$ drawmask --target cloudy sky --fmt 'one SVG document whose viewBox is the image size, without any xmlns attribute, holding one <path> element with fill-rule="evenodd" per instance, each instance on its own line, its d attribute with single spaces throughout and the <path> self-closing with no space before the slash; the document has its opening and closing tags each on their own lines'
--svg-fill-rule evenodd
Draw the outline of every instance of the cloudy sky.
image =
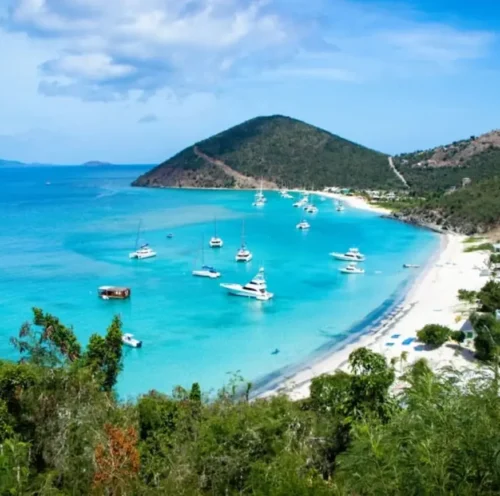
<svg viewBox="0 0 500 496">
<path fill-rule="evenodd" d="M 425 148 L 500 127 L 500 2 L 489 0 L 401 0 L 397 1 L 357 0 L 0 0 L 0 158 L 68 164 L 94 159 L 123 163 L 156 163 L 193 142 L 252 117 L 278 113 L 296 117 L 363 144 L 390 153 Z"/>
</svg>

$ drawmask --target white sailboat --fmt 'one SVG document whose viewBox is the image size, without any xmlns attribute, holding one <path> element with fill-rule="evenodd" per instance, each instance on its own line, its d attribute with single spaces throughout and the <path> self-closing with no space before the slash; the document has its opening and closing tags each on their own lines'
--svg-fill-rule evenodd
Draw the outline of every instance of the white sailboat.
<svg viewBox="0 0 500 496">
<path fill-rule="evenodd" d="M 306 220 L 302 220 L 301 222 L 296 225 L 296 228 L 300 230 L 309 230 L 310 226 L 310 225 Z"/>
<path fill-rule="evenodd" d="M 263 183 L 261 179 L 260 183 L 260 187 L 259 191 L 255 194 L 255 200 L 252 205 L 255 206 L 260 207 L 264 206 L 267 200 L 264 195 L 263 192 Z"/>
<path fill-rule="evenodd" d="M 230 284 L 221 284 L 220 286 L 228 290 L 229 294 L 236 296 L 251 298 L 254 298 L 261 301 L 267 301 L 272 298 L 273 298 L 274 294 L 267 291 L 267 284 L 264 275 L 264 269 L 260 267 L 258 274 L 248 283 L 244 285 L 232 283 Z"/>
<path fill-rule="evenodd" d="M 135 251 L 129 254 L 129 259 L 145 259 L 149 258 L 156 257 L 157 253 L 146 243 L 139 246 L 141 227 L 141 221 L 139 224 L 136 239 L 136 245 Z"/>
<path fill-rule="evenodd" d="M 220 277 L 221 275 L 216 269 L 210 266 L 204 264 L 204 240 L 202 240 L 202 264 L 200 269 L 196 269 L 191 272 L 193 276 L 210 278 L 214 279 Z"/>
<path fill-rule="evenodd" d="M 241 246 L 237 253 L 234 259 L 238 262 L 249 262 L 252 260 L 253 256 L 246 246 L 245 242 L 244 231 L 244 222 L 243 220 L 242 227 Z"/>
<path fill-rule="evenodd" d="M 211 238 L 209 244 L 210 248 L 221 248 L 223 245 L 223 240 L 219 237 L 217 235 L 217 227 L 216 218 L 214 218 L 214 234 Z"/>
</svg>

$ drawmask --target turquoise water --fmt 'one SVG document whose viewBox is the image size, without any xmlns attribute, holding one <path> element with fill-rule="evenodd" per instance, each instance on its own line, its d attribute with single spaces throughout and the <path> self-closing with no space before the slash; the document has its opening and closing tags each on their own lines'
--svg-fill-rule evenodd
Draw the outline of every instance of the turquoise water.
<svg viewBox="0 0 500 496">
<path fill-rule="evenodd" d="M 127 349 L 118 391 L 124 397 L 155 389 L 168 392 L 176 385 L 188 386 L 198 380 L 206 391 L 220 387 L 236 371 L 249 380 L 261 379 L 278 369 L 304 361 L 319 349 L 332 348 L 360 329 L 359 322 L 369 314 L 378 315 L 398 298 L 416 272 L 402 269 L 403 262 L 423 264 L 437 247 L 440 239 L 430 232 L 381 218 L 369 212 L 347 208 L 345 212 L 337 213 L 331 200 L 317 203 L 321 212 L 310 217 L 311 231 L 304 233 L 294 229 L 302 214 L 277 193 L 268 192 L 268 203 L 262 211 L 251 207 L 253 192 L 135 189 L 127 185 L 145 169 L 131 166 L 95 168 L 48 167 L 0 170 L 0 212 L 2 216 L 0 271 L 1 318 L 0 323 L 0 357 L 16 358 L 8 340 L 30 316 L 30 307 L 39 306 L 73 325 L 82 343 L 94 332 L 104 332 L 114 313 L 121 314 L 125 329 L 144 341 L 144 347 L 139 350 Z M 228 296 L 219 286 L 219 281 L 247 283 L 261 265 L 265 266 L 270 290 L 277 296 L 271 302 L 259 302 Z M 191 277 L 191 269 L 200 262 L 201 242 L 212 236 L 214 216 L 218 218 L 218 233 L 224 240 L 223 250 L 205 250 L 205 261 L 217 267 L 224 276 L 218 281 Z M 344 276 L 337 271 L 341 263 L 331 259 L 328 252 L 345 250 L 356 245 L 368 256 L 363 276 Z M 140 219 L 144 228 L 143 238 L 159 252 L 157 259 L 129 261 Z M 107 284 L 131 286 L 132 298 L 128 301 L 100 301 L 96 295 L 96 287 Z M 237 264 L 233 259 L 239 244 L 243 218 L 247 242 L 255 257 L 251 264 Z M 270 355 L 275 348 L 281 349 L 279 355 Z"/>
</svg>

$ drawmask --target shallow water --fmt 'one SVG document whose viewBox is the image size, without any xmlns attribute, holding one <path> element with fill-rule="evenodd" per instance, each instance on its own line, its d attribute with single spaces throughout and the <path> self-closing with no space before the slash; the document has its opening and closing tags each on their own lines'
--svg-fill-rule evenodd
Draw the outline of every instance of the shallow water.
<svg viewBox="0 0 500 496">
<path fill-rule="evenodd" d="M 267 193 L 268 203 L 261 211 L 252 207 L 253 192 L 181 190 L 154 190 L 131 188 L 127 184 L 145 169 L 131 166 L 94 168 L 46 167 L 19 169 L 0 169 L 0 211 L 4 225 L 0 235 L 3 251 L 0 261 L 0 295 L 3 310 L 0 325 L 0 357 L 16 358 L 7 340 L 30 315 L 30 307 L 39 306 L 73 325 L 78 336 L 84 343 L 93 332 L 104 332 L 114 314 L 121 314 L 126 332 L 132 332 L 145 343 L 141 350 L 126 349 L 125 366 L 117 388 L 123 397 L 156 389 L 168 392 L 176 385 L 188 386 L 197 380 L 205 390 L 218 388 L 236 371 L 251 381 L 278 369 L 304 360 L 321 347 L 330 349 L 352 332 L 360 332 L 356 324 L 373 311 L 387 307 L 418 272 L 401 269 L 404 262 L 423 264 L 440 243 L 437 235 L 363 211 L 346 208 L 342 213 L 336 212 L 332 201 L 317 202 L 320 212 L 315 215 L 306 214 L 312 228 L 308 233 L 294 229 L 302 217 L 302 212 L 292 207 L 293 200 L 281 199 L 276 192 Z M 219 282 L 247 282 L 262 264 L 265 268 L 269 289 L 277 295 L 271 302 L 259 302 L 228 296 L 219 286 Z M 224 274 L 220 281 L 191 277 L 191 270 L 201 263 L 201 244 L 212 236 L 214 216 L 225 246 L 220 250 L 204 249 L 205 260 Z M 344 276 L 337 271 L 342 264 L 328 257 L 330 251 L 344 251 L 355 245 L 367 255 L 364 276 Z M 95 288 L 105 283 L 132 287 L 132 298 L 128 301 L 100 301 Z M 130 261 L 127 254 L 134 248 L 139 220 L 143 227 L 142 240 L 149 242 L 158 253 L 157 259 Z M 255 257 L 250 264 L 237 264 L 233 258 L 240 244 L 243 219 L 247 243 Z M 276 347 L 281 353 L 270 355 Z"/>
</svg>

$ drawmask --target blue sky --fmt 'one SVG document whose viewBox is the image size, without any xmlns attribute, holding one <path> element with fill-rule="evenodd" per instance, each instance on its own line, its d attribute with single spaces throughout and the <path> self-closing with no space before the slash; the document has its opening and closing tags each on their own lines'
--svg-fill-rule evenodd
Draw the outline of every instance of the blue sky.
<svg viewBox="0 0 500 496">
<path fill-rule="evenodd" d="M 94 159 L 123 163 L 156 163 L 194 142 L 254 116 L 279 113 L 299 118 L 347 138 L 388 153 L 426 148 L 500 127 L 500 2 L 493 0 L 409 0 L 405 1 L 341 0 L 1 0 L 0 11 L 0 158 L 68 164 Z"/>
</svg>

